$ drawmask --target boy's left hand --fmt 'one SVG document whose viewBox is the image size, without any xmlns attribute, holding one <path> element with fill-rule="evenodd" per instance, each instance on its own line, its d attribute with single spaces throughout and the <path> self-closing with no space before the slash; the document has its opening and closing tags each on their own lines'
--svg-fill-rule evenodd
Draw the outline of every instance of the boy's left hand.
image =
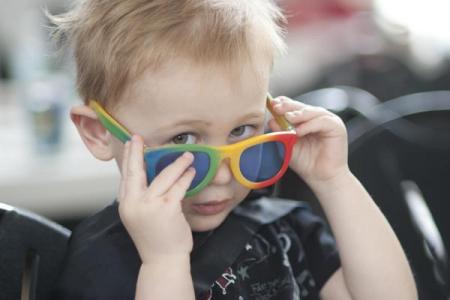
<svg viewBox="0 0 450 300">
<path fill-rule="evenodd" d="M 298 138 L 293 150 L 293 154 L 290 163 L 290 167 L 309 184 L 328 181 L 337 178 L 338 175 L 348 171 L 347 156 L 348 150 L 347 134 L 345 126 L 343 122 L 338 116 L 323 108 L 309 105 L 284 97 L 277 97 L 272 102 L 275 112 L 284 116 L 295 128 Z M 281 130 L 273 118 L 269 123 L 270 128 L 274 131 Z"/>
</svg>

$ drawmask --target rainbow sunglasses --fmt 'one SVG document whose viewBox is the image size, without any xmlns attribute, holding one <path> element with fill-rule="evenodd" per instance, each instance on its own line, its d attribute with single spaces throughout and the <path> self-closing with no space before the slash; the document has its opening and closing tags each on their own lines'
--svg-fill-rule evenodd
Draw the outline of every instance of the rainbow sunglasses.
<svg viewBox="0 0 450 300">
<path fill-rule="evenodd" d="M 166 167 L 173 162 L 185 152 L 190 152 L 195 156 L 192 165 L 196 171 L 195 175 L 186 193 L 186 197 L 192 196 L 198 193 L 206 187 L 214 177 L 222 161 L 227 158 L 233 175 L 238 182 L 249 189 L 259 189 L 274 184 L 286 171 L 292 155 L 292 150 L 296 140 L 296 134 L 289 122 L 282 116 L 275 113 L 272 108 L 271 103 L 272 98 L 268 94 L 266 105 L 276 121 L 284 131 L 267 133 L 249 138 L 233 144 L 221 146 L 210 146 L 198 144 L 185 144 L 171 145 L 152 148 L 145 146 L 144 153 L 144 159 L 146 163 L 146 171 L 148 184 Z M 90 100 L 89 105 L 97 115 L 101 123 L 111 134 L 124 143 L 132 138 L 129 131 L 117 121 L 95 100 Z"/>
</svg>

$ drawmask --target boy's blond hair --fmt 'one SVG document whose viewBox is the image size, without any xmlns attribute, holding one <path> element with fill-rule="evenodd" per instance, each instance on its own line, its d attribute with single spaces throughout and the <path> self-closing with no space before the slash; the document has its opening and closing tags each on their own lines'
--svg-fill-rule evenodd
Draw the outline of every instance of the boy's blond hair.
<svg viewBox="0 0 450 300">
<path fill-rule="evenodd" d="M 77 70 L 77 81 L 79 94 L 86 103 L 90 99 L 96 99 L 105 106 L 114 107 L 129 83 L 134 80 L 146 69 L 150 67 L 155 68 L 175 57 L 183 57 L 200 64 L 211 63 L 239 64 L 252 57 L 256 52 L 264 54 L 272 61 L 277 54 L 284 51 L 283 31 L 281 26 L 285 20 L 279 8 L 270 0 L 78 0 L 73 8 L 66 14 L 51 17 L 55 26 L 55 35 L 60 42 L 67 42 L 73 49 Z"/>
</svg>

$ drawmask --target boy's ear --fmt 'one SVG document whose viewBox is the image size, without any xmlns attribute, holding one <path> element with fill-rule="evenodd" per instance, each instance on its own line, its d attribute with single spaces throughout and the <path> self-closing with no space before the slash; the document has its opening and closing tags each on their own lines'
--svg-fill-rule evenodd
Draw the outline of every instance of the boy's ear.
<svg viewBox="0 0 450 300">
<path fill-rule="evenodd" d="M 103 127 L 94 111 L 89 107 L 85 105 L 78 105 L 80 106 L 73 107 L 70 112 L 71 119 L 75 125 L 84 143 L 90 151 L 97 159 L 107 161 L 114 158 L 111 140 L 111 136 L 105 128 Z"/>
</svg>

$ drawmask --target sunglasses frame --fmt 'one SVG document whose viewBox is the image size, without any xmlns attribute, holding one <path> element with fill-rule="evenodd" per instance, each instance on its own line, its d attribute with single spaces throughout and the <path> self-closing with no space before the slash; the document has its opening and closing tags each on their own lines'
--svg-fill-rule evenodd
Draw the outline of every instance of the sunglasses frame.
<svg viewBox="0 0 450 300">
<path fill-rule="evenodd" d="M 280 179 L 287 169 L 292 153 L 293 146 L 296 140 L 296 134 L 289 122 L 282 116 L 277 114 L 273 111 L 271 102 L 272 98 L 269 94 L 267 97 L 266 106 L 280 127 L 286 131 L 268 133 L 255 136 L 233 144 L 221 146 L 210 146 L 198 144 L 185 144 L 171 145 L 152 148 L 145 146 L 144 153 L 144 158 L 150 153 L 154 154 L 159 152 L 159 157 L 172 152 L 199 152 L 206 153 L 210 160 L 210 166 L 206 176 L 202 179 L 198 185 L 186 192 L 186 197 L 195 195 L 208 185 L 215 175 L 220 164 L 224 159 L 228 158 L 230 163 L 231 170 L 235 179 L 243 185 L 251 189 L 259 189 L 273 184 Z M 269 179 L 261 182 L 254 182 L 247 180 L 240 170 L 240 162 L 241 154 L 247 149 L 255 145 L 262 144 L 266 142 L 276 142 L 274 141 L 283 143 L 285 151 L 283 163 L 276 175 Z M 103 126 L 114 136 L 124 143 L 131 139 L 131 133 L 121 124 L 116 120 L 95 100 L 91 100 L 88 105 L 93 109 Z M 147 171 L 154 176 L 155 170 L 154 162 L 147 162 Z"/>
<path fill-rule="evenodd" d="M 202 190 L 214 177 L 220 164 L 223 160 L 228 158 L 231 170 L 236 180 L 241 184 L 251 189 L 259 189 L 274 184 L 285 172 L 288 167 L 289 162 L 292 155 L 292 149 L 297 137 L 294 132 L 274 132 L 253 137 L 233 144 L 222 146 L 208 146 L 197 144 L 186 144 L 174 146 L 165 146 L 154 149 L 150 149 L 144 153 L 144 157 L 151 153 L 156 156 L 150 162 L 147 166 L 147 171 L 150 172 L 151 176 L 155 176 L 155 162 L 162 156 L 175 152 L 197 152 L 206 153 L 210 159 L 208 172 L 198 185 L 187 191 L 187 196 L 191 196 Z M 242 154 L 245 150 L 253 146 L 265 143 L 267 142 L 279 142 L 283 144 L 284 148 L 284 158 L 283 163 L 277 173 L 272 177 L 264 181 L 256 182 L 251 181 L 246 178 L 241 171 L 240 162 Z"/>
</svg>

